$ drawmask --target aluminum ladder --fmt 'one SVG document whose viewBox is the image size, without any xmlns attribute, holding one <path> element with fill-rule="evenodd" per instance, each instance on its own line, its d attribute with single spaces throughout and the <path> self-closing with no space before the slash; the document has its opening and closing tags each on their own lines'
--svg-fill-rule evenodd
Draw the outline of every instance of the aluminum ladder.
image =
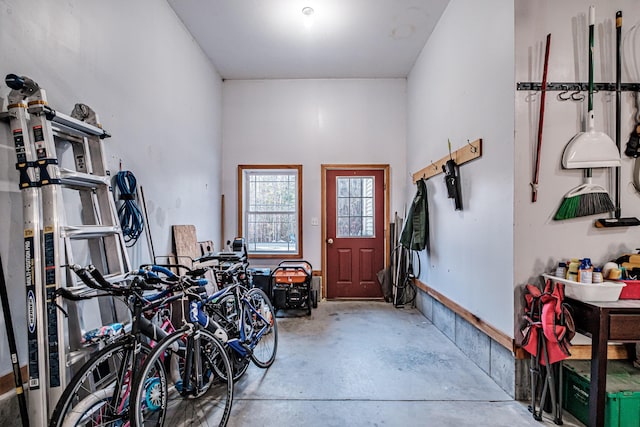
<svg viewBox="0 0 640 427">
<path fill-rule="evenodd" d="M 5 82 L 12 89 L 9 95 L 8 115 L 16 153 L 23 203 L 25 270 L 25 283 L 27 295 L 29 418 L 33 425 L 45 425 L 76 366 L 83 360 L 87 353 L 81 342 L 82 331 L 107 323 L 129 320 L 127 307 L 112 300 L 110 305 L 91 300 L 81 304 L 69 303 L 65 305 L 70 317 L 65 318 L 58 306 L 67 303 L 56 296 L 57 287 L 67 287 L 83 293 L 85 289 L 66 266 L 76 263 L 93 264 L 103 272 L 108 280 L 118 281 L 131 269 L 113 198 L 111 183 L 104 156 L 103 139 L 111 136 L 99 126 L 95 113 L 85 105 L 77 104 L 70 117 L 48 107 L 45 91 L 27 77 L 8 75 Z M 72 150 L 71 168 L 62 164 L 67 158 L 69 146 Z M 75 206 L 81 210 L 68 209 Z"/>
</svg>

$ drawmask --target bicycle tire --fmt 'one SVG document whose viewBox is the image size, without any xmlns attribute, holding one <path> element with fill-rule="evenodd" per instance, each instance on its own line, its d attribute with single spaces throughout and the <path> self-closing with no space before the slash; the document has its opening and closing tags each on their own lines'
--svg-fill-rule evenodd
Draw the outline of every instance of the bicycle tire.
<svg viewBox="0 0 640 427">
<path fill-rule="evenodd" d="M 132 426 L 183 425 L 186 420 L 191 425 L 212 425 L 227 426 L 233 398 L 233 378 L 231 365 L 223 345 L 210 331 L 202 329 L 194 329 L 189 324 L 161 341 L 150 353 L 135 380 L 130 400 L 130 420 Z M 188 378 L 184 367 L 191 364 L 187 356 L 199 344 L 200 348 L 201 365 L 196 367 L 195 375 L 190 369 Z M 217 375 L 214 366 L 219 363 L 219 358 L 226 373 L 224 380 Z M 186 386 L 183 380 L 202 380 L 202 385 L 197 383 L 195 388 Z M 186 348 L 184 343 L 192 341 L 195 347 Z"/>
<path fill-rule="evenodd" d="M 251 359 L 255 365 L 263 369 L 270 367 L 274 363 L 276 355 L 278 340 L 278 333 L 277 324 L 274 307 L 265 292 L 258 288 L 252 288 L 247 293 L 247 298 L 251 304 L 270 324 L 265 332 L 259 337 L 255 337 L 265 325 L 264 321 L 259 317 L 255 316 L 245 306 L 244 310 L 245 314 L 243 321 L 246 330 L 250 330 L 250 334 L 246 337 L 247 342 L 254 344 L 251 354 Z"/>
<path fill-rule="evenodd" d="M 235 294 L 229 294 L 218 301 L 206 305 L 206 310 L 209 315 L 224 328 L 230 338 L 239 338 L 239 332 L 237 326 L 237 320 L 240 316 L 239 304 Z M 248 355 L 241 355 L 229 345 L 225 345 L 230 362 L 234 373 L 233 378 L 234 382 L 238 381 L 248 370 L 250 359 Z M 216 372 L 224 379 L 224 369 L 219 369 L 216 365 Z"/>
<path fill-rule="evenodd" d="M 101 425 L 98 420 L 103 418 L 107 418 L 109 415 L 101 410 L 106 407 L 111 399 L 115 387 L 110 387 L 105 389 L 100 389 L 89 395 L 74 406 L 73 411 L 69 412 L 62 422 L 61 427 L 76 427 L 82 425 L 86 425 L 97 426 Z M 91 419 L 95 419 L 97 421 L 91 422 Z M 113 425 L 113 422 L 108 423 Z"/>
<path fill-rule="evenodd" d="M 49 427 L 57 427 L 66 425 L 66 418 L 73 415 L 76 406 L 85 401 L 92 394 L 113 384 L 118 367 L 123 364 L 126 356 L 133 356 L 125 354 L 133 351 L 133 343 L 123 338 L 107 346 L 92 355 L 72 378 L 57 403 L 49 423 Z M 141 348 L 142 353 L 146 355 L 152 350 L 145 342 Z M 81 407 L 79 411 L 86 416 L 87 409 Z"/>
</svg>

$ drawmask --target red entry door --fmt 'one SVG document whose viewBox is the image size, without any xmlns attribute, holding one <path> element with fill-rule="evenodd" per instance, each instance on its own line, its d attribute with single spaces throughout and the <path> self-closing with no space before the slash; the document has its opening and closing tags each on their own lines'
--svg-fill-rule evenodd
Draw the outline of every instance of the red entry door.
<svg viewBox="0 0 640 427">
<path fill-rule="evenodd" d="M 335 170 L 331 169 L 326 171 L 326 240 L 327 262 L 326 266 L 327 298 L 382 298 L 381 286 L 377 279 L 377 274 L 384 266 L 384 196 L 384 169 L 366 170 L 362 169 L 348 170 Z"/>
</svg>

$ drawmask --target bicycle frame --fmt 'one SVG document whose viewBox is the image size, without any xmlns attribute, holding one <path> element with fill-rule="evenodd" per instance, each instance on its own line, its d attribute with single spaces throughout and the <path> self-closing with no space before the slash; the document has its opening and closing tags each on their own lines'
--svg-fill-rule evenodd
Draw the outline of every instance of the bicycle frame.
<svg viewBox="0 0 640 427">
<path fill-rule="evenodd" d="M 197 316 L 209 317 L 207 313 L 203 311 L 202 307 L 208 303 L 217 301 L 228 295 L 233 295 L 238 303 L 240 310 L 236 326 L 239 332 L 239 338 L 234 338 L 223 340 L 230 347 L 242 357 L 248 356 L 266 332 L 271 324 L 272 319 L 267 319 L 251 304 L 250 300 L 246 297 L 247 289 L 238 283 L 236 283 L 213 294 L 202 301 L 194 301 L 190 314 L 197 314 Z M 254 316 L 264 322 L 264 326 L 255 334 L 251 336 L 251 340 L 247 342 L 248 338 L 243 323 L 247 314 Z"/>
</svg>

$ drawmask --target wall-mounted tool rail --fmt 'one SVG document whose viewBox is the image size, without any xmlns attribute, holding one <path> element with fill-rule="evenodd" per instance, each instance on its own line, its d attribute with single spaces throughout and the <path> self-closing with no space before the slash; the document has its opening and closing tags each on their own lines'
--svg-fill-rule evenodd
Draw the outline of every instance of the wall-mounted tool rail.
<svg viewBox="0 0 640 427">
<path fill-rule="evenodd" d="M 428 179 L 443 172 L 443 168 L 448 160 L 453 159 L 458 166 L 482 156 L 482 139 L 478 139 L 472 142 L 469 142 L 464 146 L 451 153 L 451 155 L 447 155 L 443 157 L 436 162 L 433 162 L 412 175 L 413 181 L 415 183 L 421 179 Z"/>
<path fill-rule="evenodd" d="M 548 82 L 546 86 L 546 91 L 565 91 L 569 92 L 576 91 L 588 91 L 588 83 L 584 82 Z M 517 82 L 517 90 L 524 91 L 541 91 L 542 87 L 542 83 L 538 82 Z M 616 83 L 600 82 L 602 83 L 594 83 L 594 91 L 605 91 L 616 92 Z M 621 91 L 640 92 L 640 83 L 621 83 Z"/>
</svg>

